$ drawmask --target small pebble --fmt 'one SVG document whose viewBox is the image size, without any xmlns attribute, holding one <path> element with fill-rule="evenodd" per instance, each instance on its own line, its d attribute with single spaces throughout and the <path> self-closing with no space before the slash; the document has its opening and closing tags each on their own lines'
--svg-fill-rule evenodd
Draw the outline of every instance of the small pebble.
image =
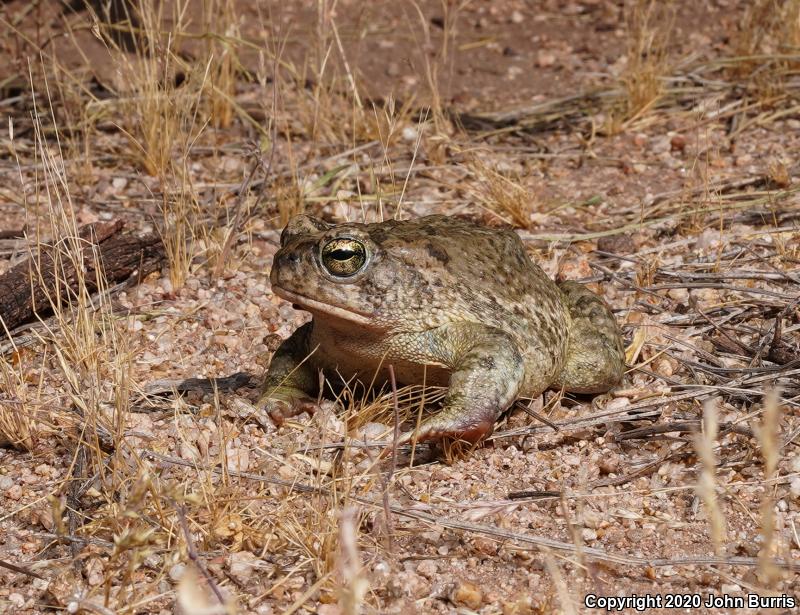
<svg viewBox="0 0 800 615">
<path fill-rule="evenodd" d="M 417 573 L 426 578 L 431 579 L 436 575 L 438 571 L 438 567 L 436 563 L 432 560 L 422 560 L 417 567 Z"/>
<path fill-rule="evenodd" d="M 186 568 L 185 564 L 181 563 L 177 563 L 170 568 L 168 575 L 172 581 L 177 582 L 182 578 L 185 572 Z"/>
<path fill-rule="evenodd" d="M 482 606 L 483 596 L 481 590 L 475 585 L 469 582 L 459 582 L 453 589 L 450 595 L 451 601 L 457 605 L 462 605 L 474 610 L 478 609 Z"/>
<path fill-rule="evenodd" d="M 228 566 L 231 577 L 241 585 L 246 585 L 248 581 L 252 578 L 256 566 L 258 562 L 257 556 L 248 551 L 238 551 L 240 552 L 231 553 L 228 558 Z"/>
<path fill-rule="evenodd" d="M 671 150 L 674 152 L 683 152 L 685 149 L 687 144 L 686 139 L 683 135 L 676 135 L 671 138 L 670 142 Z"/>
<path fill-rule="evenodd" d="M 402 137 L 405 141 L 414 142 L 418 137 L 418 132 L 416 128 L 411 126 L 405 126 L 402 131 Z"/>
</svg>

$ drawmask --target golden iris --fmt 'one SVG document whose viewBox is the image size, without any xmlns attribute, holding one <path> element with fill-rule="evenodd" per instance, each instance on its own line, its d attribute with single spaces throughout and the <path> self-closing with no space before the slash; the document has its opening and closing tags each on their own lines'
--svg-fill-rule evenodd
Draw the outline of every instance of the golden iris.
<svg viewBox="0 0 800 615">
<path fill-rule="evenodd" d="M 367 253 L 364 244 L 354 239 L 346 238 L 332 239 L 323 247 L 321 256 L 323 265 L 330 274 L 339 277 L 347 277 L 355 274 L 363 267 L 367 259 Z"/>
</svg>

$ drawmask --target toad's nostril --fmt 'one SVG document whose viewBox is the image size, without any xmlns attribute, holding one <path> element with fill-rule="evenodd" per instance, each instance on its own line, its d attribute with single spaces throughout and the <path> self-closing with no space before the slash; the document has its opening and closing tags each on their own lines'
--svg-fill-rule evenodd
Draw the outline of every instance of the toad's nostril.
<svg viewBox="0 0 800 615">
<path fill-rule="evenodd" d="M 300 261 L 300 255 L 296 252 L 288 252 L 290 253 L 283 254 L 280 259 L 283 264 L 290 265 L 297 265 Z"/>
</svg>

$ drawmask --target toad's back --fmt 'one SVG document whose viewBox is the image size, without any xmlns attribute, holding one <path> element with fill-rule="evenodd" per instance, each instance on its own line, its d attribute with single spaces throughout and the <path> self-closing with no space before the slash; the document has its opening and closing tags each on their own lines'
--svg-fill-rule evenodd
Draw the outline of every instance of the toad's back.
<svg viewBox="0 0 800 615">
<path fill-rule="evenodd" d="M 469 322 L 502 330 L 511 336 L 520 349 L 526 364 L 526 390 L 535 395 L 553 382 L 565 356 L 570 318 L 559 288 L 528 256 L 518 235 L 511 231 L 485 228 L 464 220 L 443 216 L 431 216 L 412 221 L 396 221 L 366 225 L 370 238 L 382 249 L 397 268 L 408 273 L 397 277 L 399 294 L 390 304 L 398 329 L 423 329 L 458 322 Z M 375 292 L 375 288 L 365 288 L 365 292 Z"/>
</svg>

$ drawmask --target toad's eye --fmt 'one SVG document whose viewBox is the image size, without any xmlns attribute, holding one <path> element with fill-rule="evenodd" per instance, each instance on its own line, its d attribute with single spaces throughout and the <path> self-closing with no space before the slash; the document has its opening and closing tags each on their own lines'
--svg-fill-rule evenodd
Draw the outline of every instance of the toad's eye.
<svg viewBox="0 0 800 615">
<path fill-rule="evenodd" d="M 338 239 L 333 239 L 323 246 L 321 256 L 323 265 L 330 274 L 337 277 L 347 277 L 353 275 L 363 268 L 367 259 L 367 252 L 364 244 L 359 241 L 348 238 L 340 238 Z"/>
</svg>

